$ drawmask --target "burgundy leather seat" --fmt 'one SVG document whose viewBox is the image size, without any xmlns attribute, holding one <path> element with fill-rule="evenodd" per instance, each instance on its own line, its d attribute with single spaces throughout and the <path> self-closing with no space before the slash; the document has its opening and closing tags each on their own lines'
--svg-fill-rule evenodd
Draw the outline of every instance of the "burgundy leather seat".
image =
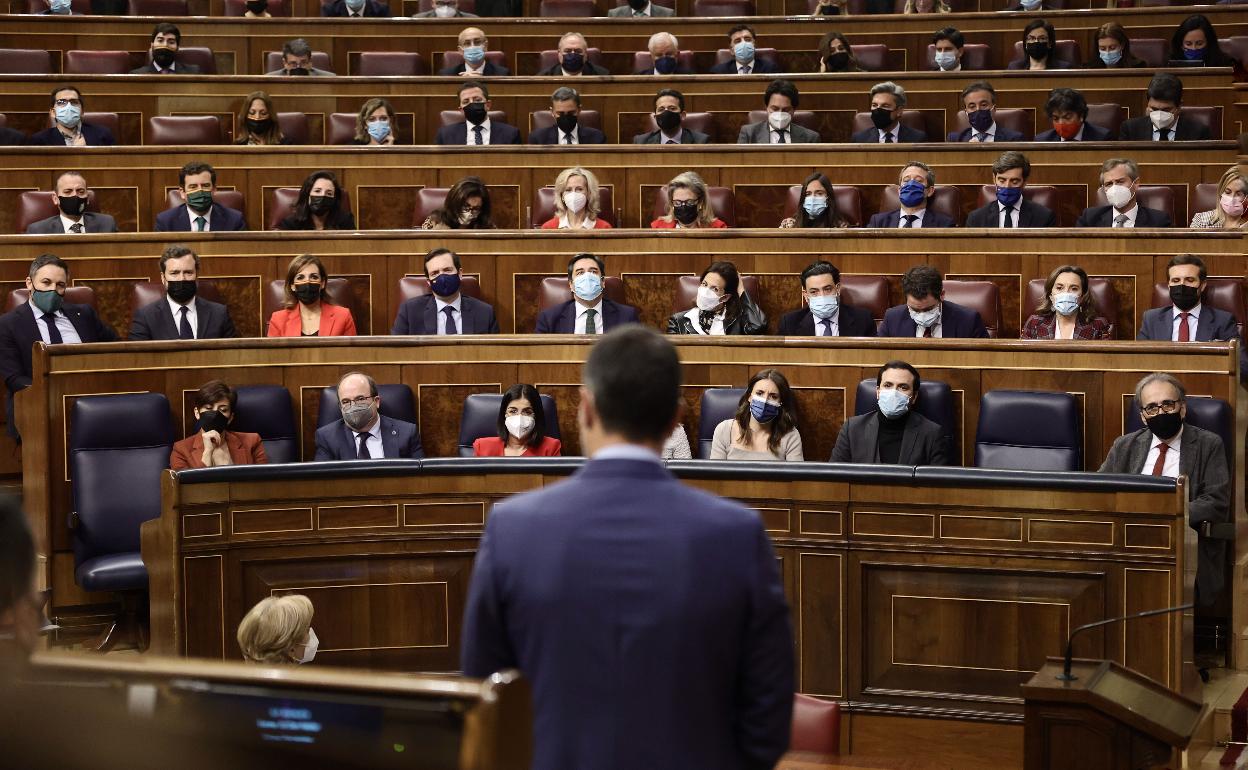
<svg viewBox="0 0 1248 770">
<path fill-rule="evenodd" d="M 837 702 L 798 693 L 795 694 L 791 728 L 790 751 L 824 754 L 838 754 L 840 733 L 840 708 Z"/>
<path fill-rule="evenodd" d="M 69 74 L 126 74 L 133 69 L 130 52 L 122 50 L 69 50 L 65 52 L 64 65 L 64 73 Z"/>
<path fill-rule="evenodd" d="M 980 314 L 990 338 L 999 338 L 1002 312 L 1000 292 L 997 284 L 987 281 L 966 281 L 945 279 L 943 283 L 944 299 L 976 311 Z"/>
<path fill-rule="evenodd" d="M 155 116 L 148 119 L 146 144 L 160 146 L 218 145 L 223 144 L 220 119 L 214 115 L 197 115 L 195 116 Z"/>
<path fill-rule="evenodd" d="M 24 233 L 31 224 L 57 215 L 58 209 L 57 204 L 52 201 L 51 191 L 23 191 L 19 194 L 15 227 L 17 233 Z M 98 213 L 98 202 L 94 190 L 89 190 L 86 210 Z"/>
<path fill-rule="evenodd" d="M 45 50 L 31 49 L 0 49 L 0 74 L 26 74 L 39 75 L 52 74 L 52 62 L 50 52 Z"/>
<path fill-rule="evenodd" d="M 423 59 L 419 52 L 376 52 L 366 51 L 360 53 L 356 72 L 352 74 L 359 76 L 417 76 L 429 74 Z"/>
</svg>

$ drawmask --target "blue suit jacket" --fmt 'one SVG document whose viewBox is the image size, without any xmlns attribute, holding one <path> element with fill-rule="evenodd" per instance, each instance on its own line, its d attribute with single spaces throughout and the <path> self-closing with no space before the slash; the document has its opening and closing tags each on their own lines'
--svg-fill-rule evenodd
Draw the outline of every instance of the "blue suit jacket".
<svg viewBox="0 0 1248 770">
<path fill-rule="evenodd" d="M 987 338 L 988 334 L 980 314 L 976 311 L 949 301 L 943 301 L 941 324 L 942 338 Z M 916 337 L 917 326 L 910 316 L 906 304 L 887 309 L 879 333 L 880 337 Z"/>
<path fill-rule="evenodd" d="M 576 303 L 574 299 L 558 305 L 552 306 L 540 312 L 536 322 L 535 333 L 547 333 L 570 334 L 575 333 Z M 638 311 L 634 307 L 616 303 L 604 297 L 601 318 L 603 332 L 608 332 L 620 325 L 630 323 L 639 323 Z"/>
<path fill-rule="evenodd" d="M 221 204 L 214 202 L 212 206 L 210 227 L 212 232 L 239 231 L 248 230 L 243 214 Z M 185 203 L 177 207 L 162 212 L 157 215 L 154 229 L 158 232 L 191 232 L 191 218 L 188 212 L 188 207 Z"/>
<path fill-rule="evenodd" d="M 115 139 L 112 134 L 107 128 L 90 124 L 83 122 L 81 126 L 81 131 L 88 146 L 112 146 L 116 144 Z M 65 146 L 64 137 L 56 126 L 52 127 L 36 133 L 27 138 L 25 144 L 35 146 Z"/>
<path fill-rule="evenodd" d="M 755 58 L 751 74 L 778 74 L 783 72 L 782 68 L 770 60 Z M 738 72 L 736 59 L 732 59 L 715 65 L 709 70 L 709 74 L 725 74 L 736 75 Z"/>
<path fill-rule="evenodd" d="M 437 132 L 434 144 L 439 145 L 465 145 L 469 130 L 465 121 L 446 126 L 440 127 Z M 511 125 L 491 120 L 489 140 L 489 145 L 521 144 L 519 130 Z"/>
<path fill-rule="evenodd" d="M 480 677 L 505 668 L 518 667 L 533 686 L 534 770 L 771 768 L 787 748 L 794 686 L 794 657 L 789 615 L 775 555 L 757 512 L 682 484 L 657 462 L 628 459 L 591 460 L 568 480 L 505 500 L 493 507 L 476 557 L 462 627 L 462 669 L 467 676 Z"/>
<path fill-rule="evenodd" d="M 405 300 L 400 307 L 390 334 L 398 335 L 437 334 L 437 309 L 435 295 L 429 294 Z M 500 334 L 494 310 L 490 305 L 461 293 L 460 334 Z"/>
<path fill-rule="evenodd" d="M 1009 129 L 997 124 L 994 134 L 993 142 L 1024 141 L 1024 135 L 1020 132 Z M 952 142 L 969 142 L 975 132 L 969 127 L 959 132 L 952 132 L 948 134 L 947 141 Z"/>
<path fill-rule="evenodd" d="M 919 228 L 947 228 L 956 226 L 956 222 L 946 215 L 934 210 L 928 206 L 919 224 Z M 900 221 L 901 213 L 899 209 L 887 212 L 882 212 L 872 215 L 867 226 L 883 228 L 898 228 Z"/>
<path fill-rule="evenodd" d="M 1202 303 L 1200 310 L 1194 342 L 1241 340 L 1236 318 L 1231 313 Z M 1143 314 L 1137 335 L 1137 340 L 1171 341 L 1174 324 L 1172 304 L 1161 308 L 1155 308 L 1148 310 Z M 1248 384 L 1248 352 L 1241 341 L 1240 350 L 1240 380 Z"/>
<path fill-rule="evenodd" d="M 416 425 L 380 415 L 380 428 L 384 457 L 388 459 L 424 459 L 424 453 Z M 356 460 L 357 448 L 354 432 L 350 430 L 341 418 L 320 428 L 315 433 L 316 450 L 314 461 L 342 460 Z"/>
<path fill-rule="evenodd" d="M 532 145 L 558 145 L 560 138 L 557 126 L 550 126 L 531 132 L 528 138 L 528 143 Z M 578 124 L 577 137 L 580 144 L 606 144 L 606 139 L 604 133 L 598 129 Z"/>
</svg>

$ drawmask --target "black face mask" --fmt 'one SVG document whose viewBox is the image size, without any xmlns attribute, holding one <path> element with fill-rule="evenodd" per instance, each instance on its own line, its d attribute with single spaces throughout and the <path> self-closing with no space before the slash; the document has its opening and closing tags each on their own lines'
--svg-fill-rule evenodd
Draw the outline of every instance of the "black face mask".
<svg viewBox="0 0 1248 770">
<path fill-rule="evenodd" d="M 560 114 L 556 116 L 555 123 L 561 133 L 569 133 L 577 127 L 578 123 L 578 117 L 574 114 Z"/>
<path fill-rule="evenodd" d="M 682 120 L 680 113 L 668 110 L 664 110 L 656 115 L 656 122 L 662 131 L 668 135 L 672 135 L 680 128 Z"/>
<path fill-rule="evenodd" d="M 478 126 L 484 122 L 488 114 L 486 106 L 483 102 L 472 102 L 462 108 L 466 119 L 471 125 Z"/>
<path fill-rule="evenodd" d="M 197 421 L 197 425 L 200 430 L 207 432 L 215 431 L 222 434 L 227 428 L 229 423 L 229 417 L 214 409 L 208 409 L 201 412 Z"/>
<path fill-rule="evenodd" d="M 174 62 L 176 55 L 176 51 L 168 48 L 157 48 L 152 50 L 152 60 L 163 69 L 167 69 Z"/>
<path fill-rule="evenodd" d="M 197 291 L 197 281 L 193 279 L 191 280 L 167 281 L 167 292 L 170 299 L 179 304 L 185 304 L 192 300 L 196 295 Z"/>
<path fill-rule="evenodd" d="M 675 204 L 673 208 L 673 214 L 675 219 L 682 224 L 687 226 L 693 223 L 698 218 L 698 207 L 696 202 L 681 204 Z"/>
<path fill-rule="evenodd" d="M 843 51 L 833 53 L 824 58 L 825 69 L 828 71 L 843 71 L 848 67 L 849 61 L 849 53 Z"/>
<path fill-rule="evenodd" d="M 307 283 L 294 286 L 293 291 L 299 302 L 305 305 L 310 305 L 315 303 L 321 298 L 322 288 L 320 284 L 314 283 Z"/>
<path fill-rule="evenodd" d="M 319 195 L 311 195 L 308 200 L 308 208 L 314 214 L 319 215 L 323 215 L 328 213 L 336 208 L 337 202 L 335 197 Z"/>
<path fill-rule="evenodd" d="M 1050 54 L 1051 48 L 1050 43 L 1040 43 L 1026 43 L 1025 50 L 1028 56 L 1034 60 L 1046 60 Z"/>
<path fill-rule="evenodd" d="M 249 0 L 245 4 L 247 10 L 254 14 L 260 15 L 267 11 L 267 0 Z"/>
<path fill-rule="evenodd" d="M 306 76 L 310 75 L 310 70 L 305 67 L 296 67 L 287 70 L 285 74 L 291 76 Z"/>
<path fill-rule="evenodd" d="M 1169 286 L 1169 294 L 1173 305 L 1183 311 L 1191 310 L 1200 301 L 1200 292 L 1197 287 L 1180 284 Z"/>
<path fill-rule="evenodd" d="M 271 128 L 273 124 L 272 119 L 253 119 L 249 118 L 245 120 L 246 129 L 252 134 L 259 135 L 267 133 Z"/>
<path fill-rule="evenodd" d="M 60 209 L 66 216 L 76 218 L 82 215 L 85 210 L 87 197 L 73 196 L 66 197 L 62 196 L 58 196 L 58 203 Z"/>
<path fill-rule="evenodd" d="M 1174 437 L 1182 427 L 1183 419 L 1179 411 L 1172 413 L 1160 413 L 1155 416 L 1146 419 L 1146 424 L 1150 431 L 1158 438 L 1164 441 Z"/>
<path fill-rule="evenodd" d="M 636 11 L 643 11 L 651 0 L 628 0 L 628 3 L 631 8 Z"/>
<path fill-rule="evenodd" d="M 876 108 L 871 110 L 871 119 L 874 126 L 878 129 L 882 131 L 893 125 L 894 119 L 892 116 L 892 111 L 884 108 Z"/>
</svg>

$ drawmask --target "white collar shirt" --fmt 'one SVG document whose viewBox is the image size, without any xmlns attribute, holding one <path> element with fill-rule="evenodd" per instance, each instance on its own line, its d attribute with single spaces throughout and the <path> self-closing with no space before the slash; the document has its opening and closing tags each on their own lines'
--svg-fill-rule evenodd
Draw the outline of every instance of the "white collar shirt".
<svg viewBox="0 0 1248 770">
<path fill-rule="evenodd" d="M 76 221 L 68 217 L 62 213 L 59 216 L 65 233 L 72 234 L 75 232 L 70 228 L 77 224 L 81 224 L 81 232 L 86 234 L 86 226 L 85 211 L 83 215 L 79 220 Z"/>
<path fill-rule="evenodd" d="M 595 334 L 600 335 L 604 333 L 602 312 L 603 306 L 601 297 L 596 304 L 591 307 L 584 306 L 574 300 L 577 311 L 574 327 L 574 334 L 586 334 L 586 327 L 587 313 L 592 309 L 595 313 Z"/>
<path fill-rule="evenodd" d="M 1180 454 L 1183 431 L 1181 427 L 1179 432 L 1168 440 L 1164 442 L 1155 435 L 1151 436 L 1150 448 L 1140 473 L 1144 475 L 1151 475 L 1159 454 L 1161 444 L 1165 443 L 1169 448 L 1163 461 L 1162 476 L 1177 478 L 1180 474 Z"/>
<path fill-rule="evenodd" d="M 448 307 L 452 308 L 451 316 L 455 322 L 455 327 L 458 334 L 464 334 L 462 319 L 462 302 L 463 296 L 461 292 L 453 301 L 448 303 L 441 298 L 435 296 L 435 301 L 437 320 L 437 335 L 446 335 L 446 325 L 447 313 L 443 310 Z"/>
<path fill-rule="evenodd" d="M 54 315 L 54 323 L 60 333 L 63 343 L 80 343 L 81 339 L 76 329 L 63 310 L 58 310 Z M 43 319 L 43 312 L 33 304 L 33 300 L 27 300 L 35 319 L 36 326 L 44 343 L 51 344 L 47 325 Z"/>
<path fill-rule="evenodd" d="M 1183 312 L 1188 312 L 1188 319 L 1189 341 L 1197 341 L 1196 333 L 1198 328 L 1200 311 L 1203 305 L 1199 303 L 1188 311 L 1181 311 L 1178 307 L 1172 305 L 1172 341 L 1179 341 L 1179 334 L 1180 314 Z"/>
<path fill-rule="evenodd" d="M 166 294 L 166 300 L 170 308 L 174 321 L 175 329 L 180 329 L 181 317 L 181 310 L 183 307 L 187 308 L 186 316 L 192 332 L 193 338 L 198 338 L 196 298 L 192 298 L 186 305 L 182 305 L 176 302 Z"/>
<path fill-rule="evenodd" d="M 491 121 L 488 117 L 483 121 L 479 127 L 481 129 L 482 145 L 490 145 Z M 477 128 L 469 123 L 466 126 L 466 145 L 476 145 Z"/>
</svg>

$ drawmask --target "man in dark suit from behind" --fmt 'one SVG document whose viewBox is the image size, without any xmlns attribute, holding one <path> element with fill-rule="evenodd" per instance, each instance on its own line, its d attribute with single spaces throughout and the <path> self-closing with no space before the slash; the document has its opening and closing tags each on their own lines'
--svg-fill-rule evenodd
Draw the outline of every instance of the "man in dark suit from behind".
<svg viewBox="0 0 1248 770">
<path fill-rule="evenodd" d="M 49 118 L 53 125 L 49 128 L 32 134 L 25 143 L 32 146 L 112 146 L 116 143 L 113 134 L 105 127 L 83 122 L 85 100 L 77 86 L 57 86 L 51 93 L 51 105 L 49 109 Z"/>
<path fill-rule="evenodd" d="M 1182 103 L 1183 85 L 1181 79 L 1173 74 L 1164 72 L 1155 74 L 1147 89 L 1144 115 L 1128 119 L 1121 124 L 1118 139 L 1128 141 L 1194 141 L 1211 139 L 1210 127 L 1182 115 Z"/>
<path fill-rule="evenodd" d="M 57 179 L 51 196 L 58 210 L 56 215 L 31 223 L 25 231 L 29 234 L 113 233 L 118 231 L 114 218 L 110 215 L 86 211 L 90 193 L 87 182 L 83 174 L 75 171 L 61 173 Z"/>
<path fill-rule="evenodd" d="M 932 465 L 948 465 L 950 461 L 948 443 L 940 425 L 918 413 L 914 408 L 919 397 L 921 380 L 918 370 L 907 362 L 895 360 L 883 364 L 877 373 L 875 394 L 878 408 L 867 413 L 850 418 L 843 424 L 830 458 L 830 462 L 871 464 Z"/>
<path fill-rule="evenodd" d="M 156 25 L 153 31 L 150 44 L 150 60 L 142 67 L 132 70 L 130 74 L 200 74 L 200 66 L 178 62 L 176 59 L 181 40 L 180 31 L 177 26 L 167 22 L 163 22 Z"/>
<path fill-rule="evenodd" d="M 817 143 L 823 141 L 817 132 L 792 122 L 793 115 L 800 103 L 800 95 L 795 85 L 788 80 L 776 79 L 769 84 L 764 93 L 764 104 L 766 112 L 766 120 L 743 125 L 738 136 L 738 144 L 770 144 Z"/>
<path fill-rule="evenodd" d="M 1248 381 L 1248 353 L 1243 346 L 1235 316 L 1230 312 L 1205 304 L 1203 300 L 1207 284 L 1207 267 L 1201 258 L 1190 253 L 1174 256 L 1167 264 L 1167 281 L 1171 304 L 1144 311 L 1136 339 L 1157 341 L 1198 342 L 1240 340 L 1240 381 Z"/>
<path fill-rule="evenodd" d="M 399 308 L 391 333 L 397 335 L 434 335 L 499 334 L 499 328 L 493 307 L 461 292 L 462 264 L 458 254 L 447 248 L 435 248 L 424 256 L 424 269 L 432 293 L 405 300 Z"/>
<path fill-rule="evenodd" d="M 709 142 L 709 135 L 681 127 L 686 116 L 685 105 L 685 98 L 682 93 L 674 89 L 664 88 L 657 93 L 655 100 L 655 120 L 659 127 L 655 131 L 634 136 L 633 144 L 705 144 Z"/>
<path fill-rule="evenodd" d="M 967 115 L 969 127 L 958 132 L 950 132 L 947 137 L 948 142 L 971 142 L 980 143 L 1018 141 L 1025 140 L 1022 133 L 1000 125 L 996 121 L 996 89 L 987 81 L 976 81 L 966 86 L 961 93 L 961 106 Z"/>
<path fill-rule="evenodd" d="M 459 76 L 473 78 L 510 75 L 511 71 L 505 66 L 489 61 L 486 56 L 489 50 L 489 42 L 484 30 L 474 27 L 469 27 L 461 31 L 457 38 L 457 47 L 462 57 L 462 61 L 458 65 L 445 67 L 437 73 L 442 76 Z"/>
<path fill-rule="evenodd" d="M 1139 167 L 1133 160 L 1125 158 L 1110 158 L 1103 163 L 1098 182 L 1110 205 L 1086 208 L 1076 222 L 1076 227 L 1105 227 L 1118 228 L 1171 227 L 1173 223 L 1168 213 L 1139 205 L 1138 199 L 1139 183 Z"/>
<path fill-rule="evenodd" d="M 160 258 L 161 281 L 166 291 L 166 296 L 137 310 L 134 314 L 129 335 L 130 341 L 155 340 L 234 338 L 238 335 L 226 306 L 197 296 L 200 260 L 197 254 L 185 245 L 175 244 L 166 247 Z"/>
<path fill-rule="evenodd" d="M 852 134 L 851 142 L 869 143 L 927 142 L 927 136 L 924 132 L 899 123 L 907 101 L 905 89 L 901 86 L 890 81 L 875 84 L 870 91 L 870 115 L 874 127 Z"/>
<path fill-rule="evenodd" d="M 1057 227 L 1056 213 L 1042 205 L 1026 199 L 1023 195 L 1031 169 L 1030 161 L 1022 152 L 1006 151 L 994 162 L 991 171 L 996 190 L 996 200 L 972 212 L 967 218 L 966 227 L 1007 228 L 1038 227 Z"/>
<path fill-rule="evenodd" d="M 217 178 L 216 169 L 207 163 L 193 161 L 184 165 L 179 172 L 179 195 L 185 203 L 157 214 L 154 230 L 158 232 L 242 231 L 248 229 L 243 214 L 213 201 Z"/>
<path fill-rule="evenodd" d="M 13 411 L 13 395 L 32 383 L 32 348 L 35 342 L 50 344 L 68 344 L 117 341 L 115 331 L 100 320 L 93 308 L 88 305 L 66 304 L 63 297 L 69 285 L 69 265 L 53 254 L 42 254 L 31 263 L 25 283 L 29 296 L 27 301 L 0 317 L 0 373 L 8 390 L 8 433 L 17 439 L 17 431 Z"/>
<path fill-rule="evenodd" d="M 459 107 L 464 113 L 465 121 L 439 127 L 433 144 L 454 146 L 503 145 L 508 144 L 517 145 L 521 143 L 519 130 L 514 126 L 500 122 L 494 122 L 489 116 L 489 111 L 492 107 L 488 90 L 484 83 L 476 81 L 466 81 L 459 86 L 458 93 Z"/>
<path fill-rule="evenodd" d="M 577 144 L 602 144 L 606 142 L 605 136 L 601 130 L 580 124 L 581 100 L 579 93 L 571 87 L 563 86 L 553 92 L 551 99 L 551 113 L 555 120 L 555 125 L 534 130 L 529 134 L 528 143 L 534 145 Z"/>
<path fill-rule="evenodd" d="M 390 16 L 390 8 L 388 4 L 379 0 L 332 0 L 321 5 L 319 14 L 323 17 L 354 18 L 384 18 Z"/>
<path fill-rule="evenodd" d="M 590 459 L 569 480 L 499 502 L 491 512 L 474 565 L 463 622 L 461 667 L 467 676 L 484 677 L 502 669 L 518 668 L 532 685 L 534 720 L 532 768 L 622 768 L 771 768 L 788 746 L 794 686 L 793 637 L 774 550 L 756 512 L 681 483 L 661 464 L 660 451 L 679 420 L 681 367 L 674 347 L 655 331 L 631 324 L 607 335 L 594 346 L 585 365 L 577 417 L 582 445 Z"/>
<path fill-rule="evenodd" d="M 947 215 L 932 209 L 928 205 L 934 196 L 936 176 L 934 171 L 926 164 L 920 161 L 910 161 L 900 172 L 898 193 L 901 208 L 872 215 L 867 227 L 894 228 L 945 228 L 957 226 L 955 221 Z"/>
<path fill-rule="evenodd" d="M 568 284 L 574 299 L 547 308 L 539 313 L 536 323 L 535 332 L 541 334 L 604 334 L 623 324 L 639 323 L 637 308 L 616 303 L 604 296 L 605 264 L 602 258 L 590 253 L 581 253 L 573 256 L 568 263 Z"/>
<path fill-rule="evenodd" d="M 844 304 L 842 300 L 841 276 L 839 270 L 829 262 L 820 260 L 813 263 L 802 272 L 800 277 L 804 306 L 783 315 L 779 323 L 778 333 L 783 336 L 859 337 L 876 337 L 876 324 L 869 311 Z"/>
<path fill-rule="evenodd" d="M 739 24 L 730 29 L 728 35 L 732 59 L 715 65 L 709 70 L 709 74 L 779 74 L 784 70 L 771 60 L 756 58 L 756 35 L 751 26 L 744 24 Z"/>
<path fill-rule="evenodd" d="M 348 372 L 340 380 L 336 389 L 342 418 L 317 429 L 315 436 L 316 451 L 314 461 L 383 459 L 423 459 L 424 455 L 417 426 L 413 424 L 380 414 L 381 399 L 374 378 L 360 372 Z"/>
<path fill-rule="evenodd" d="M 902 286 L 906 303 L 887 309 L 878 336 L 909 338 L 988 338 L 987 331 L 979 312 L 944 299 L 943 280 L 939 270 L 929 265 L 919 265 L 909 269 L 902 277 Z"/>
</svg>

